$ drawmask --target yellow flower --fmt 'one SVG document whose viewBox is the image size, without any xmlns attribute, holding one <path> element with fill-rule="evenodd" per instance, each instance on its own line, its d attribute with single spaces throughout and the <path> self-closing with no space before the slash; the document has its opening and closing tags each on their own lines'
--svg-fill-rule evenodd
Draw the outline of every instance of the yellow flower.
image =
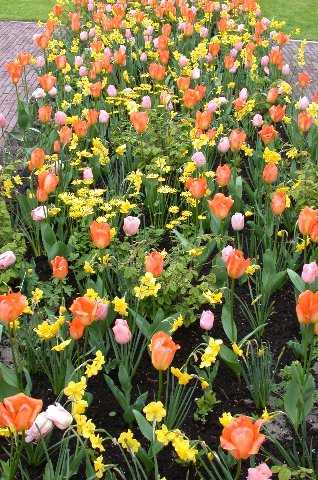
<svg viewBox="0 0 318 480">
<path fill-rule="evenodd" d="M 204 390 L 208 388 L 209 387 L 209 383 L 204 379 L 205 378 L 199 377 L 199 379 L 201 383 L 201 388 Z"/>
<path fill-rule="evenodd" d="M 203 295 L 206 300 L 212 305 L 220 303 L 222 303 L 223 295 L 223 293 L 218 291 L 211 292 L 213 291 L 209 290 L 206 290 L 208 291 L 203 292 Z"/>
<path fill-rule="evenodd" d="M 105 449 L 102 443 L 103 441 L 102 437 L 99 436 L 101 435 L 96 435 L 94 434 L 89 437 L 91 444 L 91 445 L 94 450 L 99 450 L 100 452 L 104 452 L 105 450 Z"/>
<path fill-rule="evenodd" d="M 266 163 L 273 164 L 277 164 L 279 163 L 281 159 L 281 155 L 278 152 L 271 150 L 267 147 L 266 147 L 263 153 L 263 158 L 265 162 Z"/>
<path fill-rule="evenodd" d="M 146 405 L 143 409 L 144 414 L 145 412 L 146 418 L 149 422 L 161 422 L 162 420 L 166 415 L 166 411 L 161 401 L 157 401 L 159 402 L 152 402 L 147 405 Z"/>
<path fill-rule="evenodd" d="M 198 455 L 198 450 L 192 447 L 191 448 L 190 442 L 188 439 L 184 438 L 180 435 L 178 435 L 173 439 L 172 444 L 180 460 L 184 461 L 185 462 L 194 462 L 195 464 L 196 458 L 197 453 Z"/>
<path fill-rule="evenodd" d="M 126 302 L 124 297 L 122 298 L 120 298 L 116 296 L 113 300 L 112 303 L 114 307 L 114 311 L 119 314 L 123 316 L 128 316 L 128 305 Z"/>
<path fill-rule="evenodd" d="M 204 248 L 202 247 L 196 247 L 198 248 L 193 248 L 188 251 L 189 256 L 193 256 L 194 257 L 202 255 L 202 254 L 204 250 Z"/>
<path fill-rule="evenodd" d="M 127 432 L 122 432 L 119 437 L 118 439 L 118 443 L 125 449 L 129 450 L 133 454 L 137 453 L 140 447 L 141 446 L 139 442 L 134 438 L 133 433 L 129 428 Z"/>
<path fill-rule="evenodd" d="M 96 477 L 96 478 L 100 479 L 103 478 L 104 474 L 104 473 L 106 470 L 106 466 L 103 462 L 103 456 L 101 455 L 94 460 L 94 466 Z"/>
<path fill-rule="evenodd" d="M 163 424 L 160 429 L 156 430 L 155 432 L 157 440 L 165 446 L 166 446 L 175 438 L 175 434 L 173 431 L 169 431 L 166 425 L 164 424 Z"/>
<path fill-rule="evenodd" d="M 179 368 L 171 367 L 171 372 L 178 380 L 180 385 L 186 385 L 190 382 L 193 377 L 193 375 L 189 374 L 186 372 L 182 372 Z"/>
<path fill-rule="evenodd" d="M 88 402 L 85 400 L 79 399 L 81 400 L 79 400 L 72 402 L 72 414 L 74 417 L 78 415 L 82 415 L 85 411 L 88 406 Z"/>
<path fill-rule="evenodd" d="M 72 339 L 68 339 L 52 347 L 51 350 L 54 351 L 59 352 L 64 351 L 64 350 L 72 341 Z"/>
<path fill-rule="evenodd" d="M 200 368 L 210 367 L 213 362 L 214 364 L 216 360 L 220 350 L 223 343 L 224 342 L 220 339 L 215 340 L 214 338 L 210 337 L 209 340 L 208 344 L 201 358 Z"/>
<path fill-rule="evenodd" d="M 240 357 L 243 357 L 244 355 L 244 353 L 242 349 L 235 343 L 232 344 L 232 349 L 235 354 Z"/>
<path fill-rule="evenodd" d="M 223 412 L 222 416 L 220 418 L 219 416 L 219 421 L 222 426 L 224 427 L 228 425 L 233 421 L 234 417 L 233 418 L 230 412 Z"/>
<path fill-rule="evenodd" d="M 37 334 L 39 338 L 47 340 L 54 338 L 60 330 L 61 322 L 60 320 L 55 321 L 57 322 L 51 323 L 48 321 L 44 321 L 35 328 L 33 329 L 36 334 Z"/>
<path fill-rule="evenodd" d="M 148 297 L 152 296 L 156 297 L 158 292 L 161 288 L 161 284 L 160 283 L 156 283 L 156 279 L 151 272 L 146 272 L 145 275 L 140 278 L 140 285 L 135 287 L 134 288 L 134 293 L 137 298 L 141 300 Z"/>
<path fill-rule="evenodd" d="M 85 272 L 87 273 L 94 274 L 95 272 L 94 268 L 91 265 L 88 261 L 85 261 L 84 263 L 84 267 L 83 267 Z"/>
<path fill-rule="evenodd" d="M 43 291 L 41 289 L 37 288 L 33 291 L 32 292 L 32 302 L 36 304 L 40 302 L 43 297 Z"/>
<path fill-rule="evenodd" d="M 89 378 L 98 374 L 98 373 L 102 368 L 105 363 L 105 359 L 101 351 L 99 350 L 96 352 L 96 356 L 92 363 L 87 365 L 86 368 L 85 374 L 87 378 Z"/>
<path fill-rule="evenodd" d="M 87 386 L 86 379 L 83 375 L 80 381 L 76 382 L 72 381 L 68 383 L 68 384 L 64 389 L 64 394 L 71 400 L 76 402 L 77 401 L 81 400 L 85 392 Z"/>
<path fill-rule="evenodd" d="M 184 320 L 182 315 L 179 315 L 174 321 L 172 325 L 171 326 L 170 333 L 173 333 L 184 324 Z"/>
<path fill-rule="evenodd" d="M 246 274 L 249 275 L 253 275 L 256 271 L 260 269 L 260 266 L 255 264 L 251 264 L 253 265 L 248 266 L 245 271 Z"/>
<path fill-rule="evenodd" d="M 0 437 L 9 437 L 11 433 L 9 428 L 5 427 L 0 427 Z"/>
<path fill-rule="evenodd" d="M 125 151 L 126 153 L 126 144 L 124 144 L 119 146 L 118 146 L 115 151 L 117 155 L 121 156 L 124 155 Z"/>
</svg>

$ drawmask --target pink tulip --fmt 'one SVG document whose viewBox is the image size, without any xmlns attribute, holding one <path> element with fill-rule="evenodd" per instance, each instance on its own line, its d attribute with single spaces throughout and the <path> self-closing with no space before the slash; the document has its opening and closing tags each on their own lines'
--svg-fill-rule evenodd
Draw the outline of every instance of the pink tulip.
<svg viewBox="0 0 318 480">
<path fill-rule="evenodd" d="M 115 97 L 117 94 L 117 90 L 115 86 L 113 85 L 109 85 L 107 88 L 107 94 L 111 97 Z"/>
<path fill-rule="evenodd" d="M 263 56 L 261 59 L 261 66 L 264 67 L 268 66 L 269 62 L 269 58 L 266 54 L 266 56 Z"/>
<path fill-rule="evenodd" d="M 87 76 L 87 68 L 85 66 L 81 66 L 79 69 L 79 76 L 82 77 Z"/>
<path fill-rule="evenodd" d="M 80 67 L 83 65 L 83 58 L 80 56 L 75 56 L 74 63 L 75 66 Z"/>
<path fill-rule="evenodd" d="M 45 65 L 45 60 L 44 56 L 41 55 L 36 57 L 36 68 L 43 68 Z"/>
<path fill-rule="evenodd" d="M 301 97 L 298 102 L 299 109 L 304 110 L 306 110 L 308 107 L 310 102 L 309 101 L 307 97 L 305 96 L 303 97 Z"/>
<path fill-rule="evenodd" d="M 217 111 L 218 109 L 218 105 L 215 101 L 211 100 L 207 105 L 207 110 L 213 113 Z"/>
<path fill-rule="evenodd" d="M 55 114 L 54 119 L 56 124 L 61 126 L 65 124 L 67 120 L 67 116 L 64 112 L 60 111 L 57 111 Z"/>
<path fill-rule="evenodd" d="M 141 103 L 141 107 L 145 109 L 151 109 L 152 105 L 151 99 L 150 96 L 146 95 L 147 96 L 143 96 L 142 99 Z"/>
<path fill-rule="evenodd" d="M 252 120 L 252 123 L 254 127 L 261 127 L 263 124 L 264 123 L 262 115 L 258 114 L 255 114 Z"/>
<path fill-rule="evenodd" d="M 48 92 L 48 94 L 51 98 L 55 98 L 57 94 L 57 89 L 56 87 L 52 87 Z"/>
<path fill-rule="evenodd" d="M 112 328 L 115 338 L 116 342 L 119 344 L 126 344 L 130 342 L 132 338 L 132 335 L 127 322 L 126 320 L 119 318 L 115 320 L 115 324 L 113 328 Z"/>
<path fill-rule="evenodd" d="M 30 443 L 36 441 L 38 441 L 41 437 L 45 437 L 53 428 L 53 423 L 48 417 L 46 412 L 41 412 L 36 418 L 34 422 L 30 428 L 25 433 L 25 442 Z"/>
<path fill-rule="evenodd" d="M 239 97 L 242 101 L 246 101 L 248 98 L 248 90 L 245 88 L 243 88 L 239 93 Z"/>
<path fill-rule="evenodd" d="M 318 276 L 318 266 L 316 262 L 311 262 L 311 263 L 303 265 L 303 268 L 301 276 L 304 282 L 307 283 L 313 283 L 316 279 Z"/>
<path fill-rule="evenodd" d="M 63 407 L 58 403 L 48 406 L 48 407 L 45 413 L 47 417 L 58 429 L 62 430 L 66 430 L 71 424 L 73 420 L 73 418 L 71 414 Z"/>
<path fill-rule="evenodd" d="M 99 117 L 99 121 L 100 123 L 104 123 L 104 124 L 108 123 L 109 119 L 109 113 L 104 110 L 100 110 Z"/>
<path fill-rule="evenodd" d="M 183 55 L 182 54 L 179 60 L 179 64 L 181 67 L 185 67 L 188 63 L 189 60 Z"/>
<path fill-rule="evenodd" d="M 132 236 L 138 233 L 140 225 L 140 219 L 137 217 L 132 216 L 128 216 L 124 218 L 123 228 L 124 232 L 127 236 Z"/>
<path fill-rule="evenodd" d="M 247 480 L 268 480 L 272 478 L 272 472 L 268 466 L 264 463 L 261 464 L 254 468 L 250 468 L 248 469 L 248 473 Z"/>
<path fill-rule="evenodd" d="M 288 76 L 290 73 L 290 68 L 289 64 L 284 64 L 282 68 L 282 73 L 284 76 Z"/>
<path fill-rule="evenodd" d="M 47 207 L 43 206 L 38 206 L 40 207 L 37 207 L 31 211 L 31 216 L 34 221 L 40 221 L 44 220 L 47 216 Z"/>
<path fill-rule="evenodd" d="M 200 32 L 200 37 L 203 38 L 207 38 L 209 33 L 209 32 L 208 28 L 204 27 L 201 27 Z"/>
<path fill-rule="evenodd" d="M 80 34 L 80 40 L 83 41 L 83 42 L 88 40 L 88 32 L 84 31 L 83 30 Z"/>
<path fill-rule="evenodd" d="M 0 128 L 3 129 L 6 127 L 7 123 L 5 116 L 2 114 L 0 114 Z"/>
<path fill-rule="evenodd" d="M 103 301 L 98 301 L 97 304 L 97 308 L 95 316 L 96 321 L 97 320 L 105 320 L 108 314 L 109 309 L 109 305 L 106 303 L 101 302 Z"/>
<path fill-rule="evenodd" d="M 198 151 L 194 153 L 191 158 L 192 158 L 192 160 L 196 165 L 198 167 L 202 166 L 206 164 L 206 158 L 204 154 L 202 152 Z"/>
<path fill-rule="evenodd" d="M 44 98 L 46 95 L 45 91 L 41 88 L 39 87 L 35 89 L 32 94 L 32 97 L 36 99 L 37 100 Z"/>
<path fill-rule="evenodd" d="M 200 319 L 200 327 L 205 330 L 211 330 L 213 326 L 214 322 L 214 315 L 212 311 L 208 310 L 203 310 L 205 311 L 202 311 Z"/>
<path fill-rule="evenodd" d="M 231 224 L 234 231 L 239 231 L 243 230 L 244 226 L 244 221 L 245 219 L 243 214 L 239 213 L 235 213 L 231 218 Z"/>
<path fill-rule="evenodd" d="M 16 258 L 15 254 L 11 251 L 7 251 L 1 254 L 0 255 L 0 270 L 5 270 L 16 262 Z"/>
<path fill-rule="evenodd" d="M 192 79 L 196 80 L 200 78 L 201 74 L 201 72 L 199 68 L 196 67 L 192 69 L 191 75 Z"/>
<path fill-rule="evenodd" d="M 147 60 L 147 54 L 144 52 L 143 51 L 140 55 L 140 57 L 139 57 L 141 62 L 146 62 Z"/>
<path fill-rule="evenodd" d="M 230 143 L 228 137 L 225 137 L 221 138 L 217 146 L 218 151 L 222 153 L 226 153 L 229 149 L 230 147 Z"/>
<path fill-rule="evenodd" d="M 221 253 L 222 259 L 226 265 L 229 258 L 232 254 L 234 250 L 235 249 L 231 246 L 229 245 L 223 248 Z"/>
<path fill-rule="evenodd" d="M 83 179 L 86 180 L 92 180 L 94 178 L 92 169 L 90 167 L 86 167 L 85 169 L 84 167 L 83 174 Z"/>
</svg>

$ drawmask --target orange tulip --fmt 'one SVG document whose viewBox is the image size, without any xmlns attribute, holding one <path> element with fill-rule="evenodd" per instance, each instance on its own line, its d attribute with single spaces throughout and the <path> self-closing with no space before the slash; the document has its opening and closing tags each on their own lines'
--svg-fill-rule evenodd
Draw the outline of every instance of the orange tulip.
<svg viewBox="0 0 318 480">
<path fill-rule="evenodd" d="M 275 65 L 278 69 L 282 69 L 284 62 L 284 57 L 283 52 L 278 48 L 274 48 L 276 49 L 272 49 L 269 55 L 269 60 L 271 64 Z"/>
<path fill-rule="evenodd" d="M 165 65 L 167 65 L 168 64 L 170 55 L 169 50 L 160 49 L 159 52 L 159 58 L 161 63 Z"/>
<path fill-rule="evenodd" d="M 314 224 L 313 224 L 309 235 L 312 242 L 317 243 L 318 241 L 318 218 Z"/>
<path fill-rule="evenodd" d="M 15 62 L 10 62 L 5 65 L 5 67 L 10 77 L 13 84 L 17 84 L 19 81 L 22 75 L 23 70 L 23 66 L 19 64 L 21 63 Z"/>
<path fill-rule="evenodd" d="M 195 178 L 190 177 L 187 181 L 186 183 L 186 187 L 194 198 L 199 199 L 203 197 L 206 193 L 207 189 L 207 181 L 205 177 Z"/>
<path fill-rule="evenodd" d="M 267 145 L 271 143 L 277 138 L 278 134 L 278 133 L 274 127 L 273 125 L 268 125 L 264 124 L 259 132 L 260 137 L 264 144 Z"/>
<path fill-rule="evenodd" d="M 312 80 L 311 77 L 307 71 L 303 71 L 298 74 L 298 81 L 299 85 L 303 88 L 306 88 L 310 84 Z"/>
<path fill-rule="evenodd" d="M 172 362 L 176 352 L 180 347 L 180 346 L 173 341 L 171 336 L 161 330 L 153 335 L 150 346 L 151 356 L 152 360 L 152 364 L 156 370 L 164 371 L 168 369 Z"/>
<path fill-rule="evenodd" d="M 0 427 L 7 427 L 18 432 L 28 430 L 32 425 L 40 411 L 42 410 L 43 404 L 42 400 L 33 398 L 21 393 L 5 398 L 0 404 Z"/>
<path fill-rule="evenodd" d="M 90 325 L 96 318 L 97 307 L 97 303 L 84 296 L 82 297 L 78 297 L 75 299 L 70 307 L 70 311 L 71 311 L 75 320 L 76 316 L 83 326 Z"/>
<path fill-rule="evenodd" d="M 86 327 L 85 326 L 81 321 L 80 317 L 75 317 L 69 324 L 69 328 L 70 336 L 75 340 L 79 340 L 83 335 Z"/>
<path fill-rule="evenodd" d="M 188 89 L 184 92 L 183 97 L 183 103 L 186 108 L 191 108 L 197 104 L 200 100 L 200 95 L 197 89 Z"/>
<path fill-rule="evenodd" d="M 309 290 L 306 290 L 299 295 L 298 300 L 296 307 L 296 312 L 299 323 L 304 324 L 314 323 L 318 322 L 318 292 L 313 292 Z"/>
<path fill-rule="evenodd" d="M 233 420 L 228 425 L 224 427 L 220 439 L 220 444 L 222 448 L 226 450 L 237 460 L 244 460 L 253 455 L 257 454 L 266 437 L 260 433 L 260 429 L 263 423 L 262 419 L 255 422 L 249 417 L 242 415 Z"/>
<path fill-rule="evenodd" d="M 38 113 L 38 118 L 41 123 L 48 123 L 51 119 L 52 111 L 52 107 L 48 105 L 47 105 L 39 108 Z"/>
<path fill-rule="evenodd" d="M 166 68 L 162 65 L 158 63 L 151 63 L 149 66 L 148 70 L 151 78 L 154 80 L 158 81 L 162 81 L 165 77 L 166 73 Z"/>
<path fill-rule="evenodd" d="M 36 44 L 39 48 L 46 49 L 50 40 L 50 36 L 49 32 L 44 32 L 44 33 L 34 38 L 36 39 L 34 40 Z"/>
<path fill-rule="evenodd" d="M 60 130 L 59 133 L 59 137 L 62 144 L 65 145 L 69 143 L 71 141 L 73 132 L 71 128 L 67 126 L 63 126 Z"/>
<path fill-rule="evenodd" d="M 267 97 L 267 101 L 272 104 L 275 103 L 279 95 L 279 89 L 276 87 L 272 87 L 268 92 Z"/>
<path fill-rule="evenodd" d="M 164 265 L 164 261 L 163 257 L 160 252 L 154 251 L 149 254 L 145 257 L 145 261 L 144 264 L 146 272 L 150 272 L 155 277 L 159 277 L 161 274 L 163 270 Z"/>
<path fill-rule="evenodd" d="M 93 243 L 95 247 L 100 248 L 106 248 L 110 245 L 112 237 L 111 230 L 111 226 L 107 223 L 93 221 L 90 226 L 90 231 L 92 243 Z"/>
<path fill-rule="evenodd" d="M 28 163 L 28 167 L 30 171 L 41 168 L 44 164 L 45 157 L 45 153 L 43 149 L 41 148 L 36 148 L 32 151 L 30 160 Z"/>
<path fill-rule="evenodd" d="M 53 144 L 53 149 L 54 153 L 60 153 L 61 149 L 61 144 L 59 140 L 55 140 Z"/>
<path fill-rule="evenodd" d="M 211 42 L 208 47 L 208 50 L 210 54 L 214 57 L 215 57 L 219 54 L 220 50 L 220 43 L 216 42 Z"/>
<path fill-rule="evenodd" d="M 25 66 L 31 64 L 32 58 L 32 54 L 27 52 L 22 52 L 17 55 L 17 60 L 20 65 Z"/>
<path fill-rule="evenodd" d="M 222 193 L 216 193 L 213 198 L 212 200 L 208 200 L 208 205 L 210 210 L 216 218 L 220 219 L 221 220 L 225 219 L 228 215 L 230 210 L 233 205 L 234 202 L 231 197 L 227 197 Z"/>
<path fill-rule="evenodd" d="M 271 118 L 273 122 L 277 123 L 282 121 L 285 115 L 286 105 L 282 106 L 283 105 L 272 105 L 272 107 L 270 107 L 269 112 Z"/>
<path fill-rule="evenodd" d="M 224 56 L 224 66 L 226 70 L 231 70 L 234 66 L 235 62 L 235 58 L 229 54 Z"/>
<path fill-rule="evenodd" d="M 278 216 L 282 214 L 286 208 L 287 205 L 286 202 L 287 197 L 285 192 L 277 191 L 272 194 L 271 203 L 271 207 L 273 214 Z"/>
<path fill-rule="evenodd" d="M 212 120 L 212 112 L 208 111 L 204 111 L 204 112 L 197 111 L 196 114 L 195 128 L 202 130 L 207 130 L 209 127 Z"/>
<path fill-rule="evenodd" d="M 53 88 L 55 86 L 56 82 L 56 77 L 52 75 L 48 74 L 43 75 L 38 77 L 38 82 L 45 92 L 47 92 Z"/>
<path fill-rule="evenodd" d="M 75 133 L 78 137 L 83 138 L 86 136 L 88 129 L 88 124 L 86 120 L 81 120 L 79 119 L 73 122 L 73 128 Z"/>
<path fill-rule="evenodd" d="M 100 97 L 102 89 L 102 84 L 101 82 L 97 82 L 90 85 L 90 92 L 93 97 L 96 98 Z"/>
<path fill-rule="evenodd" d="M 99 116 L 99 111 L 98 111 L 94 109 L 88 109 L 87 114 L 87 118 L 88 126 L 90 126 L 94 125 L 98 122 Z"/>
<path fill-rule="evenodd" d="M 55 57 L 55 63 L 58 70 L 62 70 L 66 67 L 67 61 L 66 56 L 64 55 L 57 55 L 59 56 Z"/>
<path fill-rule="evenodd" d="M 80 13 L 69 13 L 69 17 L 71 22 L 71 27 L 72 31 L 76 32 L 80 30 Z"/>
<path fill-rule="evenodd" d="M 51 262 L 52 269 L 52 273 L 53 277 L 62 280 L 68 275 L 68 261 L 62 256 L 56 256 Z"/>
<path fill-rule="evenodd" d="M 304 133 L 308 132 L 311 127 L 312 126 L 314 121 L 312 116 L 305 111 L 303 111 L 298 114 L 298 124 L 299 130 L 303 133 Z"/>
<path fill-rule="evenodd" d="M 302 234 L 307 236 L 311 234 L 310 233 L 313 227 L 318 221 L 318 210 L 317 210 L 307 206 L 303 208 L 299 214 L 298 221 L 298 226 L 299 230 Z"/>
<path fill-rule="evenodd" d="M 38 201 L 47 201 L 48 199 L 48 195 L 54 192 L 59 182 L 59 177 L 56 175 L 50 172 L 46 171 L 47 172 L 43 172 L 38 175 L 38 180 L 37 197 Z"/>
<path fill-rule="evenodd" d="M 178 89 L 182 91 L 187 91 L 185 90 L 189 89 L 191 79 L 189 78 L 191 77 L 179 77 L 176 82 L 177 84 Z"/>
<path fill-rule="evenodd" d="M 63 7 L 60 5 L 55 5 L 52 9 L 52 11 L 53 15 L 57 17 L 58 17 L 59 15 L 60 17 L 63 12 Z"/>
<path fill-rule="evenodd" d="M 227 186 L 229 184 L 231 177 L 231 169 L 229 165 L 227 164 L 223 164 L 225 165 L 219 165 L 216 170 L 216 181 L 218 186 L 221 187 Z"/>
<path fill-rule="evenodd" d="M 247 267 L 249 267 L 251 262 L 250 263 L 250 259 L 245 259 L 242 251 L 235 248 L 228 258 L 226 264 L 228 276 L 233 279 L 237 279 L 244 275 L 246 271 Z"/>
<path fill-rule="evenodd" d="M 270 184 L 275 183 L 278 177 L 278 167 L 274 164 L 269 163 L 267 164 L 266 164 L 263 170 L 262 177 L 264 182 L 268 184 Z"/>
<path fill-rule="evenodd" d="M 132 124 L 137 133 L 142 133 L 148 128 L 149 120 L 148 113 L 146 112 L 132 112 L 130 115 L 130 121 Z"/>
<path fill-rule="evenodd" d="M 232 152 L 236 152 L 240 150 L 242 146 L 246 139 L 246 133 L 241 129 L 234 129 L 229 136 L 230 147 Z"/>
<path fill-rule="evenodd" d="M 9 324 L 14 321 L 22 314 L 24 310 L 27 306 L 27 301 L 26 297 L 19 292 L 15 293 L 11 293 L 0 295 L 0 321 L 8 325 Z"/>
</svg>

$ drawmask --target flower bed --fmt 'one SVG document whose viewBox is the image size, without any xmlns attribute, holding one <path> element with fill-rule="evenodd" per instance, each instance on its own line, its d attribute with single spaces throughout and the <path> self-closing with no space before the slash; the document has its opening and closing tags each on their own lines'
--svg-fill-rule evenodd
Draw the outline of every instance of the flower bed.
<svg viewBox="0 0 318 480">
<path fill-rule="evenodd" d="M 91 0 L 58 0 L 42 32 L 33 39 L 42 52 L 36 59 L 24 51 L 6 67 L 13 84 L 25 83 L 26 68 L 37 70 L 39 87 L 25 99 L 18 96 L 18 129 L 13 136 L 23 154 L 7 162 L 1 173 L 4 201 L 0 206 L 5 223 L 0 256 L 1 281 L 0 310 L 3 338 L 10 343 L 13 367 L 0 363 L 0 435 L 4 437 L 0 468 L 4 479 L 196 479 L 249 480 L 317 478 L 315 417 L 318 303 L 317 228 L 318 93 L 311 101 L 304 95 L 312 80 L 304 68 L 297 78 L 301 97 L 295 100 L 283 48 L 289 40 L 278 22 L 264 18 L 255 0 L 216 2 L 156 1 L 104 3 Z M 298 55 L 299 65 L 304 65 L 302 43 Z"/>
</svg>

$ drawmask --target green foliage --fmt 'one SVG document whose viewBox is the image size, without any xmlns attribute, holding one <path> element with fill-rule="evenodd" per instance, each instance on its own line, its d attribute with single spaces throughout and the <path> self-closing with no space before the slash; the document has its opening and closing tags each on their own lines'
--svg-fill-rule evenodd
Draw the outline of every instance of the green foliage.
<svg viewBox="0 0 318 480">
<path fill-rule="evenodd" d="M 310 158 L 306 158 L 303 167 L 299 172 L 295 183 L 291 191 L 291 195 L 294 199 L 296 203 L 295 204 L 296 211 L 300 211 L 304 206 L 309 206 L 317 208 L 318 204 L 318 171 L 316 163 L 311 160 Z"/>
<path fill-rule="evenodd" d="M 213 411 L 214 407 L 217 403 L 219 403 L 216 398 L 216 395 L 214 391 L 210 389 L 209 389 L 205 391 L 204 391 L 203 395 L 195 400 L 197 406 L 195 411 L 194 414 L 194 419 L 195 421 L 199 421 L 203 423 L 206 423 L 208 415 Z"/>
<path fill-rule="evenodd" d="M 26 250 L 25 242 L 22 234 L 19 233 L 13 230 L 10 219 L 9 213 L 4 200 L 0 198 L 0 216 L 1 220 L 0 239 L 0 254 L 9 251 L 13 251 L 16 257 L 16 263 L 4 271 L 0 271 L 0 293 L 4 293 L 8 290 L 7 285 L 21 276 L 21 270 L 23 266 L 23 260 Z"/>
</svg>

